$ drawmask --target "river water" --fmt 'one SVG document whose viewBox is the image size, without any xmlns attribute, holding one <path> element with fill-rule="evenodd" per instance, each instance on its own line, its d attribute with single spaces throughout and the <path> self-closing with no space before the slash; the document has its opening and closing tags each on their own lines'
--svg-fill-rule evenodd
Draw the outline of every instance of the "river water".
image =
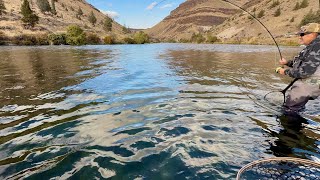
<svg viewBox="0 0 320 180">
<path fill-rule="evenodd" d="M 275 46 L 165 44 L 139 45 L 90 46 L 72 47 L 68 46 L 16 47 L 0 47 L 0 179 L 80 179 L 108 178 L 115 179 L 233 179 L 242 166 L 255 160 L 279 156 L 299 157 L 316 161 L 320 158 L 320 134 L 318 120 L 307 119 L 295 127 L 289 118 L 281 114 L 279 103 L 271 103 L 263 98 L 266 93 L 282 89 L 290 82 L 290 78 L 280 76 L 274 72 L 279 55 Z M 284 57 L 290 59 L 302 49 L 298 47 L 280 47 Z M 308 105 L 308 114 L 319 114 L 319 100 L 315 100 Z"/>
</svg>

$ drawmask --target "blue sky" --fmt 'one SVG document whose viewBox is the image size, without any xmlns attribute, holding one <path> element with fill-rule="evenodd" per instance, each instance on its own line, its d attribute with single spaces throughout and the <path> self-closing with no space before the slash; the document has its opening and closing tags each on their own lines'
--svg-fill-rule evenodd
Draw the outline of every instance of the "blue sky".
<svg viewBox="0 0 320 180">
<path fill-rule="evenodd" d="M 186 0 L 87 0 L 87 2 L 91 4 L 101 11 L 109 14 L 114 17 L 115 21 L 121 24 L 131 28 L 148 28 L 154 26 L 167 16 L 169 15 L 171 11 L 178 7 L 181 3 Z"/>
</svg>

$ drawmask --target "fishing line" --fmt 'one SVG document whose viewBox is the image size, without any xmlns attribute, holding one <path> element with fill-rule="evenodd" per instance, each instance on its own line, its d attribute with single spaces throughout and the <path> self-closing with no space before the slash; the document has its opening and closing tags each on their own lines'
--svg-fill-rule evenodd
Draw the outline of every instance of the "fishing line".
<svg viewBox="0 0 320 180">
<path fill-rule="evenodd" d="M 280 48 L 277 42 L 272 34 L 268 28 L 257 18 L 251 13 L 242 7 L 234 3 L 229 1 L 230 0 L 220 0 L 222 1 L 236 7 L 237 8 L 247 13 L 248 14 L 260 24 L 268 33 L 272 39 L 277 48 L 281 60 L 283 57 Z M 285 96 L 286 91 L 290 88 L 297 79 L 294 79 L 286 88 L 280 91 L 279 90 L 273 91 L 270 92 L 264 95 L 263 98 L 266 101 L 272 104 L 275 104 L 269 100 L 268 97 L 268 96 L 272 94 L 274 96 L 279 96 L 275 94 L 277 93 L 282 93 L 283 99 L 283 104 L 284 104 L 286 99 Z M 165 2 L 169 0 L 162 0 L 153 7 L 156 7 Z M 275 67 L 277 64 L 276 59 L 275 61 Z M 280 94 L 278 95 L 282 96 Z M 248 90 L 247 87 L 246 89 Z"/>
<path fill-rule="evenodd" d="M 281 60 L 283 58 L 282 55 L 281 51 L 277 42 L 272 34 L 266 26 L 258 19 L 252 14 L 240 6 L 227 0 L 221 0 L 228 3 L 238 8 L 247 13 L 258 22 L 260 23 L 269 34 L 273 40 L 278 50 L 280 57 Z M 264 100 L 267 100 L 269 102 L 267 99 L 267 97 L 268 95 L 273 93 L 280 92 L 283 94 L 283 105 L 286 101 L 285 94 L 288 89 L 299 79 L 297 78 L 295 78 L 287 87 L 280 91 L 273 91 L 268 93 L 264 96 Z"/>
<path fill-rule="evenodd" d="M 274 37 L 266 26 L 258 19 L 252 14 L 240 6 L 231 2 L 227 0 L 221 0 L 228 3 L 234 6 L 235 6 L 243 11 L 247 13 L 258 22 L 262 25 L 269 34 L 273 40 L 276 45 L 277 48 L 281 59 L 282 59 L 282 54 L 281 52 L 278 44 Z"/>
</svg>

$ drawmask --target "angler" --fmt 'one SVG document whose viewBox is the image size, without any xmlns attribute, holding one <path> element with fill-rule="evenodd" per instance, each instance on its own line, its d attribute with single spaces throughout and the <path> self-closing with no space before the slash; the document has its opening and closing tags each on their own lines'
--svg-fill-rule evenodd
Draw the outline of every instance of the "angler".
<svg viewBox="0 0 320 180">
<path fill-rule="evenodd" d="M 301 27 L 300 31 L 298 32 L 299 36 L 299 44 L 306 45 L 306 46 L 294 59 L 289 61 L 282 57 L 279 61 L 280 65 L 285 66 L 276 68 L 276 72 L 282 75 L 286 75 L 295 78 L 290 89 L 289 89 L 284 103 L 284 107 L 286 112 L 298 112 L 304 109 L 306 104 L 309 100 L 313 100 L 320 96 L 320 34 L 320 24 L 316 23 L 310 23 Z"/>
</svg>

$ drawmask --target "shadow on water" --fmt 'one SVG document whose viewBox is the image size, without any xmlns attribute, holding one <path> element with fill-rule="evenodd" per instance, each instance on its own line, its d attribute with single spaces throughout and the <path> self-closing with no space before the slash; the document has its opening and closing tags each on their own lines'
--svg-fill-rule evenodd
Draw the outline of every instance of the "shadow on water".
<svg viewBox="0 0 320 180">
<path fill-rule="evenodd" d="M 308 124 L 308 120 L 304 118 L 297 114 L 283 114 L 278 119 L 282 128 L 279 132 L 271 132 L 272 136 L 278 138 L 270 145 L 270 149 L 275 156 L 284 157 L 288 156 L 289 157 L 312 158 L 313 157 L 320 158 L 318 144 L 317 140 L 320 136 L 318 134 L 316 138 L 311 136 L 306 132 L 308 132 L 305 125 Z"/>
<path fill-rule="evenodd" d="M 0 96 L 5 100 L 0 102 L 0 178 L 15 179 L 23 178 L 36 179 L 47 178 L 76 179 L 82 178 L 87 179 L 99 178 L 124 179 L 234 179 L 238 169 L 248 162 L 262 158 L 274 156 L 294 156 L 309 158 L 318 154 L 317 130 L 295 127 L 291 128 L 291 122 L 287 122 L 287 117 L 280 117 L 281 126 L 274 112 L 256 104 L 261 96 L 273 89 L 285 86 L 282 79 L 272 73 L 274 69 L 270 60 L 274 58 L 273 49 L 267 46 L 165 44 L 152 44 L 154 45 L 86 46 L 78 48 L 68 47 L 40 47 L 28 48 L 10 47 L 0 50 L 5 56 L 1 57 L 0 66 Z M 288 55 L 297 50 L 288 48 Z"/>
</svg>

